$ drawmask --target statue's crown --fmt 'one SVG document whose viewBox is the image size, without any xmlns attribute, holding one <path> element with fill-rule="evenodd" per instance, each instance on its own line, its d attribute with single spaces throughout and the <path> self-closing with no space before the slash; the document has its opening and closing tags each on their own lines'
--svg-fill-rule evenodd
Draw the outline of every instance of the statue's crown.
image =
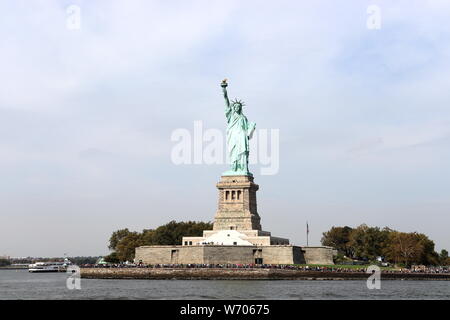
<svg viewBox="0 0 450 320">
<path fill-rule="evenodd" d="M 240 106 L 245 106 L 245 104 L 242 100 L 238 100 L 237 98 L 231 101 L 233 105 L 234 104 L 236 103 L 242 105 Z"/>
</svg>

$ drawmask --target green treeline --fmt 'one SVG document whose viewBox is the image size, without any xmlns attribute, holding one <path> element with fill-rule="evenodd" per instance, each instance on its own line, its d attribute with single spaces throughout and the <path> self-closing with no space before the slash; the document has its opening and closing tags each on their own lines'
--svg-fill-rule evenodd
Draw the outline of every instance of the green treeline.
<svg viewBox="0 0 450 320">
<path fill-rule="evenodd" d="M 322 245 L 329 246 L 338 249 L 337 263 L 352 259 L 356 260 L 375 261 L 379 256 L 384 257 L 385 261 L 398 265 L 409 266 L 414 264 L 433 265 L 450 265 L 450 260 L 447 250 L 442 250 L 439 254 L 435 250 L 435 243 L 425 235 L 415 232 L 408 233 L 396 231 L 386 227 L 382 229 L 378 227 L 370 227 L 363 224 L 355 228 L 346 226 L 342 227 L 333 227 L 328 231 L 323 233 Z M 145 229 L 141 232 L 133 232 L 126 229 L 121 229 L 113 232 L 109 240 L 109 248 L 113 252 L 105 257 L 105 261 L 115 263 L 127 261 L 133 261 L 136 247 L 146 245 L 180 245 L 183 236 L 201 236 L 204 230 L 212 230 L 213 224 L 209 222 L 197 222 L 193 221 L 183 222 L 172 221 L 155 229 Z"/>
<path fill-rule="evenodd" d="M 0 258 L 0 267 L 8 266 L 12 264 L 11 263 L 8 259 Z"/>
<path fill-rule="evenodd" d="M 132 232 L 126 229 L 117 230 L 111 235 L 108 248 L 113 251 L 109 256 L 105 257 L 105 261 L 115 263 L 127 261 L 133 261 L 136 247 L 146 245 L 180 245 L 183 236 L 202 236 L 204 230 L 211 230 L 214 224 L 210 223 L 190 221 L 186 222 L 180 222 L 172 221 L 155 229 L 145 229 L 141 232 Z"/>
<path fill-rule="evenodd" d="M 423 234 L 415 232 L 408 233 L 396 231 L 386 227 L 382 229 L 375 227 L 370 227 L 363 224 L 355 228 L 346 226 L 342 227 L 333 227 L 328 231 L 323 233 L 321 241 L 322 245 L 334 247 L 338 250 L 338 255 L 337 260 L 342 262 L 347 258 L 361 260 L 374 261 L 379 256 L 384 257 L 387 262 L 409 266 L 414 264 L 431 265 L 449 265 L 450 261 L 446 250 L 442 250 L 439 255 L 435 250 L 435 243 Z"/>
</svg>

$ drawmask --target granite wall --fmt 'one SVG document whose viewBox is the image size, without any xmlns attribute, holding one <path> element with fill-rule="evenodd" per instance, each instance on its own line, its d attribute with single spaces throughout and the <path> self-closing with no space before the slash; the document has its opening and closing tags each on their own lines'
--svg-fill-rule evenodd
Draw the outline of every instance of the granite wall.
<svg viewBox="0 0 450 320">
<path fill-rule="evenodd" d="M 301 247 L 289 245 L 257 246 L 237 246 L 215 245 L 199 245 L 197 246 L 144 246 L 136 248 L 135 261 L 147 264 L 227 264 L 252 264 L 256 263 L 271 264 L 333 264 L 333 249 L 328 247 Z"/>
</svg>

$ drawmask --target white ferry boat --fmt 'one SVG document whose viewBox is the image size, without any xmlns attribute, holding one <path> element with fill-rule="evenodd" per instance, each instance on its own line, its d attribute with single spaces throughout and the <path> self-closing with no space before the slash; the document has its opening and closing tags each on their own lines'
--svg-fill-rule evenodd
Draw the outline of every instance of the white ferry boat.
<svg viewBox="0 0 450 320">
<path fill-rule="evenodd" d="M 64 262 L 37 262 L 33 264 L 30 264 L 28 268 L 29 272 L 65 272 L 68 266 L 72 264 L 69 259 L 65 259 Z"/>
</svg>

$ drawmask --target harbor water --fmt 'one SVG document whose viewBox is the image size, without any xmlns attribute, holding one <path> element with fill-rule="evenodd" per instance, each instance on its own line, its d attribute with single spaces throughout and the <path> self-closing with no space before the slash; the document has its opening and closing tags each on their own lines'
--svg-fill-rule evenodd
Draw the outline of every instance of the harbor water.
<svg viewBox="0 0 450 320">
<path fill-rule="evenodd" d="M 381 279 L 381 289 L 368 289 L 365 280 L 265 280 L 120 280 L 81 279 L 81 289 L 68 289 L 66 285 L 68 274 L 64 273 L 30 273 L 26 270 L 0 270 L 0 300 L 11 299 L 232 299 L 305 299 L 389 299 L 450 299 L 450 281 L 386 280 Z"/>
</svg>

